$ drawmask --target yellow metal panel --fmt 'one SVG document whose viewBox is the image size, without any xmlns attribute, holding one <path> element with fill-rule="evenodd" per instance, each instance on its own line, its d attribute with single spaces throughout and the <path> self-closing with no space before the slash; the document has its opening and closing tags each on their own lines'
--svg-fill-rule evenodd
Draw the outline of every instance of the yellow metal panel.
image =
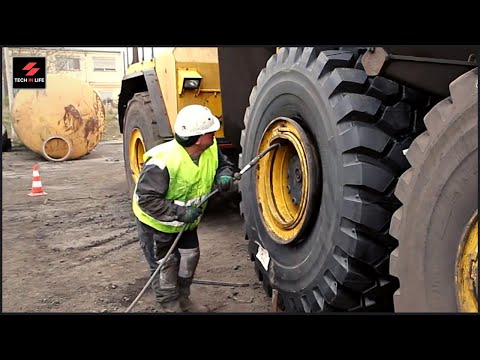
<svg viewBox="0 0 480 360">
<path fill-rule="evenodd" d="M 137 63 L 135 63 L 129 66 L 126 71 L 126 74 L 129 74 L 143 71 L 144 70 L 153 68 L 155 65 L 155 64 L 154 60 L 147 60 L 149 61 L 144 61 Z"/>
<path fill-rule="evenodd" d="M 155 57 L 154 63 L 162 95 L 164 100 L 169 121 L 173 128 L 178 111 L 184 107 L 191 104 L 199 104 L 209 107 L 212 112 L 221 122 L 223 117 L 220 90 L 220 84 L 217 48 L 173 48 L 160 54 Z M 200 85 L 200 89 L 187 89 L 179 94 L 178 84 L 184 81 L 178 77 L 179 71 L 186 72 L 196 72 L 197 76 L 201 76 L 202 80 Z M 136 70 L 144 69 L 147 63 L 143 61 L 143 65 L 137 64 Z M 223 137 L 223 123 L 221 128 L 216 134 L 217 137 Z"/>
<path fill-rule="evenodd" d="M 220 83 L 219 70 L 218 63 L 181 63 L 177 62 L 177 68 L 188 69 L 194 69 L 202 76 L 201 89 L 208 90 L 220 90 Z"/>
<path fill-rule="evenodd" d="M 216 47 L 212 47 L 200 48 L 193 47 L 183 48 L 178 47 L 173 49 L 174 56 L 177 62 L 189 63 L 218 63 L 218 52 Z"/>
<path fill-rule="evenodd" d="M 224 137 L 223 126 L 223 115 L 220 88 L 220 83 L 218 63 L 192 63 L 188 62 L 182 63 L 177 63 L 177 68 L 188 69 L 195 69 L 202 77 L 202 79 L 199 90 L 185 90 L 182 94 L 178 96 L 178 106 L 177 111 L 190 104 L 200 104 L 208 107 L 217 118 L 222 122 L 222 127 L 214 134 L 218 138 Z"/>
<path fill-rule="evenodd" d="M 172 51 L 162 53 L 155 58 L 155 63 L 156 71 L 160 86 L 161 91 L 167 112 L 168 118 L 172 127 L 176 118 L 177 113 L 176 70 L 176 66 L 172 47 Z"/>
</svg>

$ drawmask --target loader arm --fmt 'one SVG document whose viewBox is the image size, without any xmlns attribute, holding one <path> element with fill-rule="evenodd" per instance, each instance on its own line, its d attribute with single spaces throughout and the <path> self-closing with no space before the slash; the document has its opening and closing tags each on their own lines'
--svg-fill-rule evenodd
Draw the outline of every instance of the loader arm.
<svg viewBox="0 0 480 360">
<path fill-rule="evenodd" d="M 477 66 L 476 54 L 477 48 L 470 46 L 447 47 L 443 46 L 393 46 L 391 47 L 384 47 L 370 48 L 363 57 L 362 62 L 367 74 L 371 76 L 380 75 L 415 89 L 439 96 L 443 98 L 449 96 L 449 84 L 461 75 Z"/>
</svg>

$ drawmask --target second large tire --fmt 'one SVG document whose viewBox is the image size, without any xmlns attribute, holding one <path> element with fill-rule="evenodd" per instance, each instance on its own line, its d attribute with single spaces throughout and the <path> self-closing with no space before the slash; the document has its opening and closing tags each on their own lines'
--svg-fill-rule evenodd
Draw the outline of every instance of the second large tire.
<svg viewBox="0 0 480 360">
<path fill-rule="evenodd" d="M 355 53 L 342 50 L 317 51 L 313 48 L 285 48 L 271 58 L 260 75 L 250 97 L 250 105 L 246 111 L 241 139 L 242 153 L 240 159 L 240 168 L 257 155 L 265 131 L 274 119 L 287 119 L 305 131 L 318 161 L 303 172 L 316 175 L 309 184 L 315 196 L 310 197 L 304 228 L 296 240 L 284 245 L 274 236 L 266 224 L 261 210 L 268 204 L 261 204 L 257 188 L 264 179 L 253 170 L 244 174 L 241 183 L 242 198 L 241 209 L 244 217 L 250 253 L 259 277 L 270 295 L 273 288 L 278 290 L 281 308 L 289 312 L 349 311 L 393 311 L 393 294 L 399 286 L 398 278 L 389 275 L 389 257 L 397 242 L 388 232 L 391 216 L 400 204 L 393 194 L 398 178 L 409 166 L 403 152 L 423 127 L 422 120 L 424 113 L 415 109 L 428 109 L 428 99 L 384 78 L 368 78 L 359 63 Z M 270 260 L 261 262 L 266 256 Z"/>
<path fill-rule="evenodd" d="M 478 208 L 478 69 L 474 69 L 461 76 L 450 85 L 451 96 L 438 103 L 427 115 L 425 119 L 427 130 L 414 141 L 407 153 L 407 157 L 412 167 L 401 176 L 395 193 L 404 205 L 396 211 L 391 222 L 391 234 L 399 240 L 399 246 L 391 256 L 391 270 L 400 280 L 400 288 L 395 297 L 395 311 L 400 312 L 455 312 L 459 311 L 478 312 L 478 293 L 478 271 L 474 264 L 478 263 L 478 238 L 471 238 L 470 270 L 463 280 L 458 275 L 458 268 L 462 266 L 460 259 L 471 222 L 478 222 L 475 215 Z M 471 284 L 471 289 L 461 296 L 462 282 Z"/>
</svg>

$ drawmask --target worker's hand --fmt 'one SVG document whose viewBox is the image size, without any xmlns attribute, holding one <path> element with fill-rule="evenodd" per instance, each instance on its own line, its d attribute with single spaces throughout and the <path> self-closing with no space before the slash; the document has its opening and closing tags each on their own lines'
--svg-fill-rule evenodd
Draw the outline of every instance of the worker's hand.
<svg viewBox="0 0 480 360">
<path fill-rule="evenodd" d="M 234 180 L 232 176 L 223 175 L 218 178 L 216 182 L 216 185 L 218 185 L 220 191 L 225 192 L 231 190 L 233 185 L 233 180 Z"/>
<path fill-rule="evenodd" d="M 192 223 L 196 221 L 198 217 L 202 214 L 202 209 L 198 207 L 192 206 L 190 206 L 185 208 L 185 212 L 183 213 L 184 212 L 181 213 L 177 216 L 180 221 L 187 223 Z"/>
</svg>

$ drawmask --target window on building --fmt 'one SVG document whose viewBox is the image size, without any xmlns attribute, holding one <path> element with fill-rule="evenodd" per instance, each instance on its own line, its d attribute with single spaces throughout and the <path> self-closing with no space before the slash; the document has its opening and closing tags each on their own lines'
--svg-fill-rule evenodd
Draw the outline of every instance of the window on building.
<svg viewBox="0 0 480 360">
<path fill-rule="evenodd" d="M 57 57 L 55 66 L 57 71 L 71 71 L 80 70 L 80 59 L 78 58 L 73 58 Z"/>
<path fill-rule="evenodd" d="M 94 71 L 116 71 L 116 69 L 115 58 L 103 57 L 94 57 L 93 59 L 93 63 Z"/>
</svg>

